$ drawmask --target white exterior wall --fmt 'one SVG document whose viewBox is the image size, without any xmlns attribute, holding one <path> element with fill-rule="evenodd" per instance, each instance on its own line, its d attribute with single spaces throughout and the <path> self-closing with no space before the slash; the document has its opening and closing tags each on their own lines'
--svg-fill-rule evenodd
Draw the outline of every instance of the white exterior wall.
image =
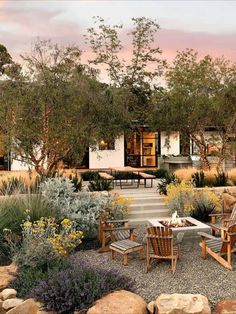
<svg viewBox="0 0 236 314">
<path fill-rule="evenodd" d="M 12 171 L 19 170 L 26 170 L 26 171 L 32 168 L 32 167 L 29 166 L 29 164 L 24 163 L 18 160 L 13 159 L 11 165 L 11 169 Z"/>
<path fill-rule="evenodd" d="M 121 136 L 115 140 L 115 150 L 98 150 L 98 146 L 96 150 L 89 149 L 89 168 L 103 168 L 120 167 L 124 167 L 124 136 Z"/>
<path fill-rule="evenodd" d="M 175 133 L 168 134 L 165 132 L 161 132 L 161 155 L 179 155 L 180 153 L 180 137 L 178 132 L 173 132 Z M 168 146 L 167 144 L 168 142 Z"/>
</svg>

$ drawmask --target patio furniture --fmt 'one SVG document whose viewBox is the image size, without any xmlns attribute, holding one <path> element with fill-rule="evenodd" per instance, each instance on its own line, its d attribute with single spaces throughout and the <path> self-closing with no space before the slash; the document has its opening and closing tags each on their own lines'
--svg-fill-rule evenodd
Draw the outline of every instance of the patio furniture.
<svg viewBox="0 0 236 314">
<path fill-rule="evenodd" d="M 105 172 L 100 172 L 98 173 L 100 177 L 101 178 L 106 180 L 110 180 L 112 183 L 113 189 L 114 187 L 114 180 L 115 178 L 111 175 Z"/>
<path fill-rule="evenodd" d="M 140 260 L 144 258 L 144 246 L 141 244 L 134 241 L 128 240 L 120 240 L 122 241 L 117 241 L 112 243 L 109 247 L 111 251 L 113 261 L 115 258 L 115 254 L 116 252 L 123 255 L 123 262 L 124 266 L 128 266 L 128 254 L 139 251 Z"/>
<path fill-rule="evenodd" d="M 99 225 L 99 241 L 101 248 L 100 246 L 99 253 L 101 253 L 106 252 L 110 250 L 109 245 L 111 243 L 117 241 L 129 239 L 131 240 L 135 240 L 136 238 L 134 231 L 137 228 L 128 225 L 128 220 L 117 220 L 105 221 L 101 219 Z"/>
<path fill-rule="evenodd" d="M 139 184 L 137 185 L 141 185 L 140 180 L 142 179 L 144 180 L 144 184 L 143 184 L 145 188 L 152 188 L 153 186 L 153 179 L 157 178 L 155 177 L 157 176 L 149 174 L 142 172 L 138 171 L 138 172 L 135 171 L 132 173 L 138 176 L 139 176 L 139 180 L 138 178 Z M 150 185 L 147 185 L 147 180 L 150 180 Z"/>
<path fill-rule="evenodd" d="M 171 267 L 173 274 L 175 273 L 177 261 L 180 257 L 180 243 L 182 242 L 183 234 L 181 231 L 177 236 L 177 241 L 174 245 L 174 238 L 172 232 L 170 228 L 152 226 L 147 228 L 147 239 L 146 254 L 147 262 L 146 271 L 148 272 L 151 267 L 151 259 L 166 259 L 171 260 Z"/>
<path fill-rule="evenodd" d="M 234 221 L 236 224 L 236 205 L 235 205 L 232 210 L 231 214 L 227 213 L 216 214 L 212 214 L 208 215 L 211 217 L 211 223 L 209 224 L 212 229 L 212 235 L 214 236 L 216 232 L 220 232 L 222 226 L 223 227 L 228 227 L 231 222 L 231 225 Z"/>
<path fill-rule="evenodd" d="M 208 254 L 215 258 L 219 263 L 225 267 L 230 270 L 233 270 L 232 265 L 232 253 L 236 251 L 235 245 L 236 241 L 236 223 L 232 224 L 230 224 L 227 228 L 223 227 L 220 228 L 221 233 L 221 237 L 215 237 L 211 235 L 205 233 L 199 232 L 200 237 L 201 236 L 202 240 L 200 244 L 200 245 L 202 249 L 201 254 L 204 259 L 206 259 L 207 255 Z M 226 259 L 222 257 L 222 256 L 226 256 Z"/>
</svg>

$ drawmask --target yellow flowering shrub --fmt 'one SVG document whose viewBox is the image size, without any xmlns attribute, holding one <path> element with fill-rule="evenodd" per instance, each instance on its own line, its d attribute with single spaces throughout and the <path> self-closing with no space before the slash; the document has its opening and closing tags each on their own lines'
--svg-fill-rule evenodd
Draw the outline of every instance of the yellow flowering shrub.
<svg viewBox="0 0 236 314">
<path fill-rule="evenodd" d="M 167 204 L 172 214 L 175 211 L 186 215 L 190 215 L 193 217 L 202 221 L 209 221 L 209 214 L 213 212 L 219 212 L 221 209 L 221 201 L 219 196 L 213 192 L 207 187 L 200 190 L 194 189 L 191 183 L 184 181 L 180 182 L 182 183 L 176 184 L 171 184 L 167 186 L 167 195 L 163 197 L 166 204 Z"/>
<path fill-rule="evenodd" d="M 55 223 L 55 218 L 46 218 L 42 217 L 41 219 L 33 223 L 29 220 L 27 220 L 23 223 L 22 228 L 23 240 L 31 238 L 32 239 L 40 239 L 49 243 L 56 254 L 61 255 L 65 255 L 69 254 L 72 250 L 80 244 L 83 237 L 83 232 L 76 229 L 74 222 L 66 218 L 62 220 L 60 224 Z"/>
<path fill-rule="evenodd" d="M 132 199 L 123 197 L 123 196 L 117 193 L 110 197 L 109 197 L 108 201 L 104 210 L 101 214 L 101 218 L 105 220 L 116 220 L 123 219 L 126 214 L 127 216 L 127 214 L 129 210 L 129 206 L 131 202 L 131 200 Z"/>
<path fill-rule="evenodd" d="M 176 184 L 171 184 L 167 185 L 167 195 L 164 196 L 164 200 L 165 202 L 168 206 L 171 213 L 177 211 L 180 213 L 189 213 L 191 212 L 193 208 L 193 204 L 194 190 L 192 184 L 188 182 L 184 181 L 180 182 L 182 183 Z"/>
</svg>

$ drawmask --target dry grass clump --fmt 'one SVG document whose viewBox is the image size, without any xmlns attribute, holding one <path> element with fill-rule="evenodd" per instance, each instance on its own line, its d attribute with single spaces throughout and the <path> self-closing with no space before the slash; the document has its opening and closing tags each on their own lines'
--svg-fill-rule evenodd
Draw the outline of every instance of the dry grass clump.
<svg viewBox="0 0 236 314">
<path fill-rule="evenodd" d="M 187 167 L 189 168 L 182 168 L 175 171 L 175 174 L 177 178 L 181 181 L 191 181 L 192 177 L 192 175 L 198 171 L 196 168 L 192 167 Z"/>
<path fill-rule="evenodd" d="M 38 175 L 36 171 L 28 172 L 29 171 L 25 171 L 21 170 L 23 171 L 1 171 L 0 174 L 0 186 L 1 186 L 3 181 L 8 181 L 14 178 L 20 179 L 24 182 L 27 187 L 30 187 L 35 182 L 37 175 Z"/>
<path fill-rule="evenodd" d="M 234 185 L 236 185 L 236 168 L 232 168 L 229 172 L 228 170 L 228 176 L 229 180 L 233 182 Z"/>
<path fill-rule="evenodd" d="M 2 181 L 6 182 L 10 180 L 15 178 L 20 179 L 24 182 L 27 187 L 34 185 L 36 178 L 40 175 L 35 171 L 30 171 L 32 172 L 20 170 L 18 171 L 1 171 L 0 174 L 0 188 L 2 185 Z M 68 177 L 72 176 L 72 177 L 76 175 L 80 178 L 81 176 L 78 170 L 76 169 L 62 169 L 58 171 L 58 174 L 62 176 Z"/>
<path fill-rule="evenodd" d="M 214 185 L 216 181 L 217 172 L 218 171 L 214 168 L 210 170 L 206 170 L 204 171 L 206 184 L 208 186 L 214 186 Z"/>
</svg>

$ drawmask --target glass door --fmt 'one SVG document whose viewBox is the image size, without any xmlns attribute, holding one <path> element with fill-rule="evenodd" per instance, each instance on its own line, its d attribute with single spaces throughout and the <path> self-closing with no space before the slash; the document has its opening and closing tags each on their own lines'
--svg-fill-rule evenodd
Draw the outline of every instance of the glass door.
<svg viewBox="0 0 236 314">
<path fill-rule="evenodd" d="M 133 167 L 157 167 L 157 162 L 158 132 L 150 132 L 144 131 L 144 128 L 139 128 L 127 136 L 126 135 L 125 150 L 125 165 Z"/>
<path fill-rule="evenodd" d="M 142 135 L 142 160 L 141 167 L 156 167 L 157 165 L 157 132 L 143 132 Z"/>
</svg>

